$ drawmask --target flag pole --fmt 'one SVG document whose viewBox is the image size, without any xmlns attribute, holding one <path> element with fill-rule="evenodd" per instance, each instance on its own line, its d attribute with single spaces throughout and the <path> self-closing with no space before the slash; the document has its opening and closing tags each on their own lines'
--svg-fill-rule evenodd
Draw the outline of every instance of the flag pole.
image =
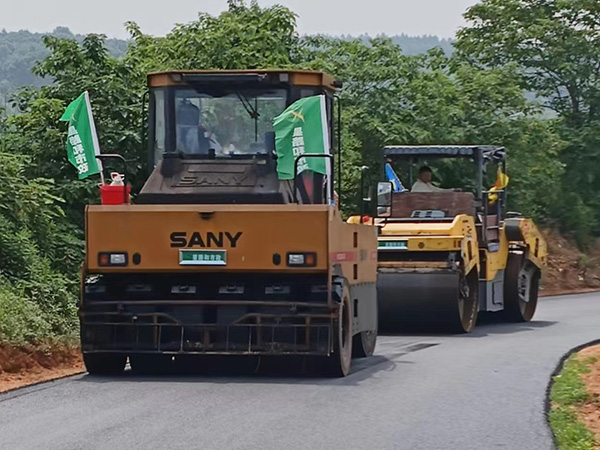
<svg viewBox="0 0 600 450">
<path fill-rule="evenodd" d="M 91 104 L 88 91 L 85 91 L 85 95 L 86 105 L 90 122 L 90 126 L 93 143 L 94 147 L 95 155 L 100 155 L 100 148 L 96 129 L 92 111 Z M 98 158 L 97 161 L 98 167 L 100 171 L 101 184 L 103 185 L 105 184 L 105 180 L 102 161 Z"/>
</svg>

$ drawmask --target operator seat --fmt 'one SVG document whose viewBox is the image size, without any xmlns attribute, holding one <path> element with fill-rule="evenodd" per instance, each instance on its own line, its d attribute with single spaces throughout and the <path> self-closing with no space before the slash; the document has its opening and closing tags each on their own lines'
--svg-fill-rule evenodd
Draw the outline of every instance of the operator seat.
<svg viewBox="0 0 600 450">
<path fill-rule="evenodd" d="M 210 141 L 205 135 L 205 129 L 200 124 L 200 110 L 188 100 L 184 99 L 177 109 L 176 115 L 177 121 L 177 149 L 190 154 L 208 154 L 210 147 Z"/>
</svg>

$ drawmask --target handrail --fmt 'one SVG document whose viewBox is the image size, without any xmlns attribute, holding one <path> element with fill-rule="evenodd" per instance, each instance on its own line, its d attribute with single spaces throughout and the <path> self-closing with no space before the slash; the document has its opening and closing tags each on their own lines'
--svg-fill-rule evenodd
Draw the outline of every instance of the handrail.
<svg viewBox="0 0 600 450">
<path fill-rule="evenodd" d="M 487 231 L 492 230 L 500 229 L 500 226 L 488 226 L 489 202 L 489 198 L 492 193 L 498 196 L 498 199 L 496 203 L 496 214 L 499 220 L 501 220 L 502 212 L 502 203 L 504 200 L 506 190 L 502 190 L 492 191 L 488 190 L 486 191 L 482 191 L 483 213 L 482 222 L 482 243 L 486 245 L 488 244 L 488 240 Z"/>
<path fill-rule="evenodd" d="M 294 166 L 294 170 L 293 197 L 293 201 L 298 204 L 297 191 L 297 182 L 298 172 L 297 174 L 299 160 L 303 158 L 327 158 L 329 162 L 330 166 L 330 173 L 332 173 L 334 168 L 333 165 L 333 155 L 329 154 L 314 154 L 306 153 L 299 156 L 295 159 Z M 330 176 L 328 182 L 330 186 L 330 199 L 334 199 L 334 189 L 332 181 Z"/>
</svg>

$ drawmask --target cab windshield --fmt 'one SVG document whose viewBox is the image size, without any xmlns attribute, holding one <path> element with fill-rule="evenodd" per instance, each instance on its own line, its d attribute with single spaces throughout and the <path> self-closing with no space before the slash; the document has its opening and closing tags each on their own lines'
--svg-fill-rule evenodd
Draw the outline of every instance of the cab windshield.
<svg viewBox="0 0 600 450">
<path fill-rule="evenodd" d="M 214 154 L 215 157 L 225 157 L 237 155 L 253 155 L 267 153 L 271 146 L 268 142 L 273 140 L 272 120 L 286 109 L 287 92 L 283 89 L 256 89 L 206 90 L 196 89 L 179 89 L 175 91 L 174 105 L 175 109 L 175 122 L 176 152 L 190 157 Z"/>
</svg>

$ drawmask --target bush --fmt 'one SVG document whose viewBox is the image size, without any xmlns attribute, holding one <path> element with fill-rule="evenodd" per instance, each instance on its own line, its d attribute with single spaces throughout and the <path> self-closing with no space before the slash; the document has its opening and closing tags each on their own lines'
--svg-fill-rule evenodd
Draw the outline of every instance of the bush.
<svg viewBox="0 0 600 450">
<path fill-rule="evenodd" d="M 596 217 L 596 212 L 593 207 L 587 205 L 578 193 L 569 191 L 567 186 L 559 194 L 558 199 L 551 209 L 551 216 L 557 221 L 560 231 L 566 236 L 573 239 L 581 249 L 585 249 L 593 241 L 594 231 L 598 228 L 598 223 Z"/>
<path fill-rule="evenodd" d="M 0 185 L 0 342 L 5 341 L 13 343 L 38 342 L 56 337 L 73 335 L 76 323 L 77 269 L 81 262 L 82 250 L 80 235 L 67 221 L 60 207 L 62 201 L 53 194 L 54 183 L 50 180 L 39 178 L 28 179 L 24 173 L 29 160 L 20 156 L 0 152 L 0 179 L 7 181 Z"/>
<path fill-rule="evenodd" d="M 0 281 L 0 342 L 4 342 L 16 345 L 21 345 L 46 340 L 51 334 L 51 325 L 44 319 L 45 315 L 37 304 L 26 298 L 25 293 L 11 287 L 4 281 Z"/>
</svg>

